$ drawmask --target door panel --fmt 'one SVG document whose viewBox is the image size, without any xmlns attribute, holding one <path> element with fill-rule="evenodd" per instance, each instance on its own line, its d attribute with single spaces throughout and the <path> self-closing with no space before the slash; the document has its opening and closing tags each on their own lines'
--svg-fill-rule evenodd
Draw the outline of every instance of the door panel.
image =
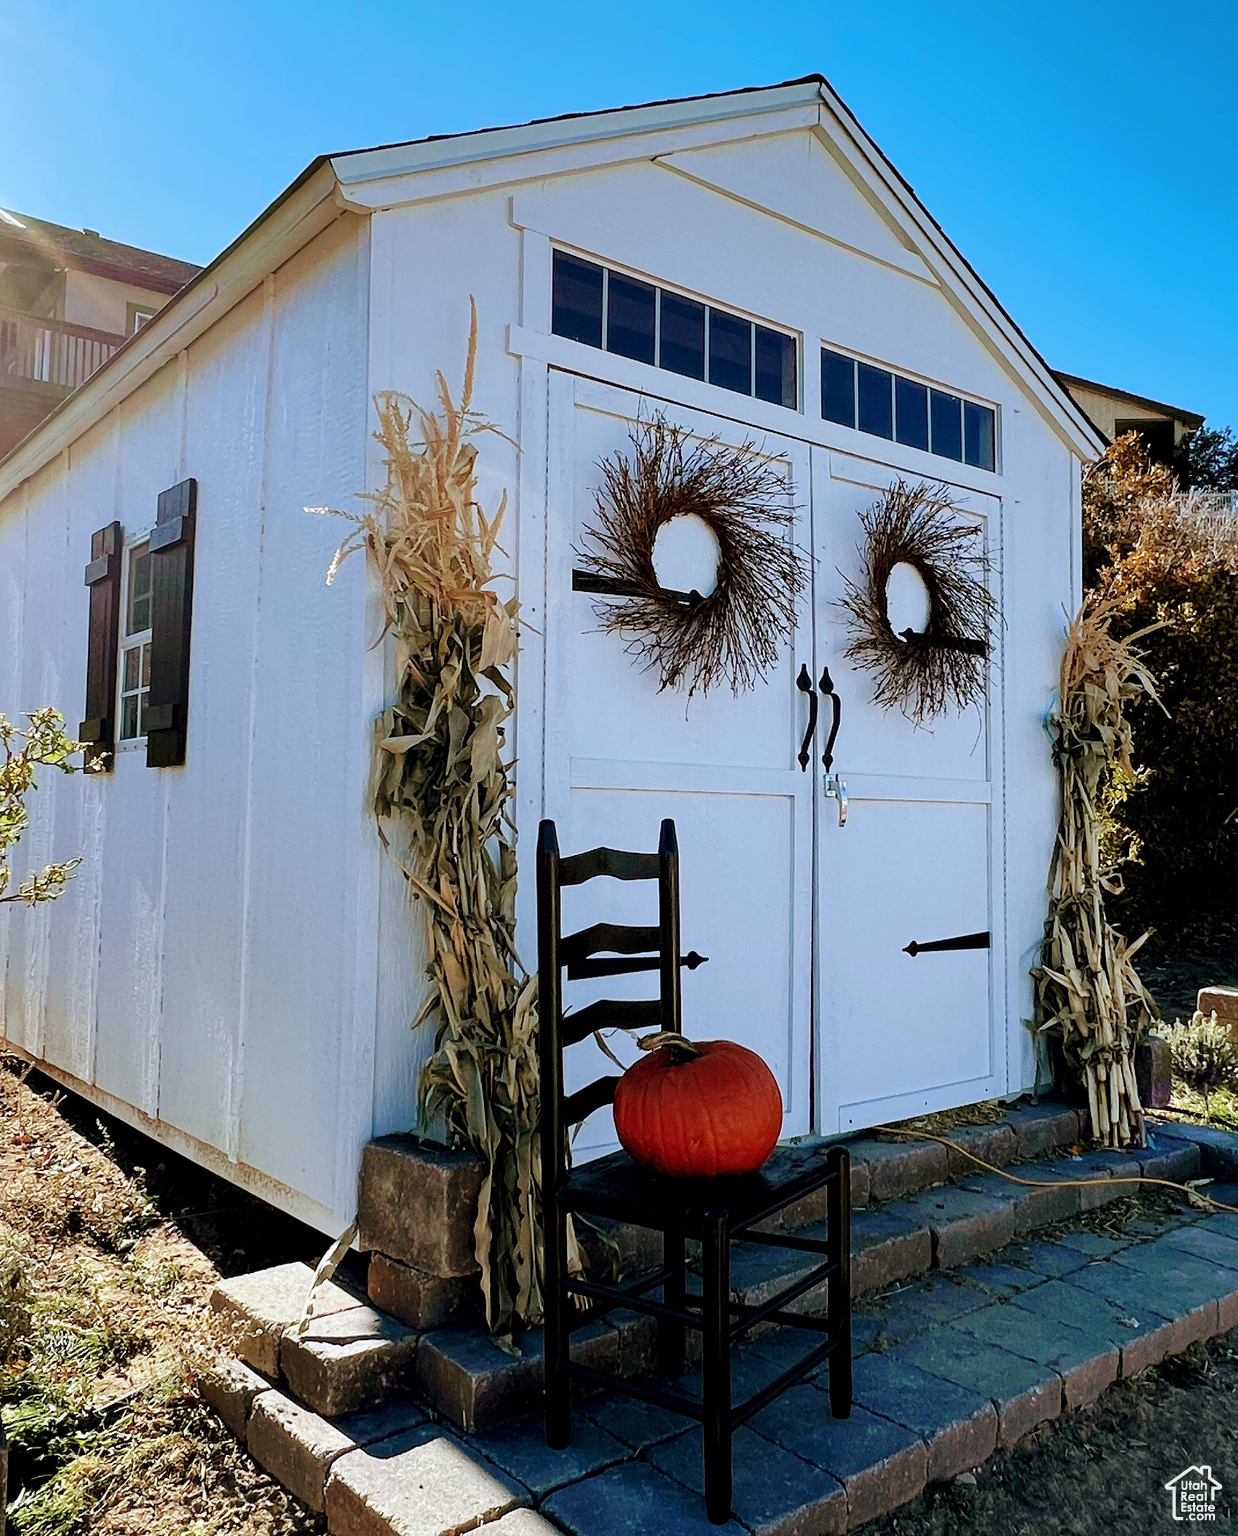
<svg viewBox="0 0 1238 1536">
<path fill-rule="evenodd" d="M 822 913 L 819 947 L 825 1022 L 834 1036 L 840 1130 L 867 1123 L 865 1105 L 990 1078 L 993 1070 L 987 949 L 906 954 L 905 946 L 986 930 L 991 926 L 988 897 L 988 809 L 987 805 L 853 797 L 846 828 L 824 828 L 820 853 L 823 872 Z"/>
<path fill-rule="evenodd" d="M 601 844 L 653 850 L 662 817 L 675 818 L 681 850 L 684 947 L 709 956 L 709 964 L 684 976 L 684 1027 L 697 1038 L 731 1037 L 760 1053 L 778 1078 L 785 1102 L 784 1135 L 804 1133 L 810 1126 L 813 774 L 801 772 L 796 758 L 808 705 L 794 685 L 799 666 L 812 663 L 809 599 L 797 634 L 769 675 L 736 698 L 727 688 L 689 701 L 681 691 L 658 693 L 656 678 L 627 652 L 622 634 L 600 634 L 591 595 L 572 591 L 571 576 L 593 508 L 599 460 L 617 450 L 629 451 L 631 425 L 651 404 L 625 391 L 552 372 L 550 382 L 547 584 L 547 694 L 545 740 L 545 814 L 556 819 L 564 852 Z M 599 919 L 649 922 L 657 899 L 654 887 L 603 881 L 565 893 L 565 926 Z M 761 434 L 758 450 L 784 466 L 790 502 L 804 506 L 796 541 L 807 546 L 808 460 L 803 446 Z M 577 1007 L 599 996 L 652 996 L 651 976 L 569 984 L 567 1001 Z M 744 442 L 743 429 L 730 422 L 668 407 L 668 418 L 701 436 Z M 581 1129 L 574 1152 L 580 1158 L 613 1145 L 613 1127 L 607 1110 Z M 612 1067 L 593 1045 L 569 1052 L 569 1089 Z M 637 1052 L 618 1035 L 610 1043 L 626 1063 Z"/>
<path fill-rule="evenodd" d="M 838 603 L 846 577 L 859 580 L 864 533 L 859 520 L 890 482 L 878 467 L 816 450 L 813 465 L 818 662 L 829 666 L 843 705 L 834 766 L 848 786 L 849 815 L 841 828 L 835 800 L 824 799 L 819 809 L 817 951 L 818 1078 L 819 1128 L 825 1132 L 851 1129 L 993 1095 L 1004 1088 L 1004 1055 L 994 1043 L 993 976 L 1001 976 L 1002 913 L 994 904 L 994 807 L 1000 805 L 999 756 L 989 750 L 1000 723 L 998 688 L 991 682 L 988 704 L 948 713 L 918 728 L 896 709 L 882 710 L 873 701 L 873 675 L 846 659 L 847 627 Z M 959 496 L 959 515 L 980 528 L 987 553 L 995 557 L 1000 503 L 972 493 Z M 906 955 L 905 946 L 985 931 L 991 933 L 993 948 Z M 1000 629 L 989 676 L 1000 678 Z"/>
</svg>

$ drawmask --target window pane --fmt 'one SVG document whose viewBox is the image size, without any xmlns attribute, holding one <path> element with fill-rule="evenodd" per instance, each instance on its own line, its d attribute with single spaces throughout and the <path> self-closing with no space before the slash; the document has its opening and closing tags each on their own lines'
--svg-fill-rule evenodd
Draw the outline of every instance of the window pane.
<svg viewBox="0 0 1238 1536">
<path fill-rule="evenodd" d="M 602 344 L 602 306 L 603 268 L 559 252 L 555 252 L 553 262 L 552 330 L 556 334 L 600 348 Z"/>
<path fill-rule="evenodd" d="M 142 688 L 148 688 L 150 684 L 151 660 L 151 646 L 148 642 L 141 647 L 141 684 Z"/>
<path fill-rule="evenodd" d="M 886 438 L 893 437 L 892 375 L 888 372 L 862 363 L 858 365 L 858 414 L 859 430 Z"/>
<path fill-rule="evenodd" d="M 797 353 L 795 338 L 758 326 L 756 330 L 756 397 L 793 409 L 797 407 L 796 371 Z"/>
<path fill-rule="evenodd" d="M 149 628 L 151 623 L 151 560 L 147 544 L 142 544 L 132 550 L 129 562 L 129 588 L 126 633 L 133 634 Z"/>
<path fill-rule="evenodd" d="M 123 691 L 127 692 L 137 689 L 140 685 L 139 680 L 140 674 L 141 648 L 135 647 L 124 652 L 123 683 Z"/>
<path fill-rule="evenodd" d="M 709 380 L 712 384 L 747 395 L 752 394 L 752 326 L 750 322 L 711 308 L 709 316 Z"/>
<path fill-rule="evenodd" d="M 896 414 L 896 436 L 898 442 L 927 451 L 929 445 L 928 392 L 926 387 L 908 380 L 896 377 L 895 384 Z"/>
<path fill-rule="evenodd" d="M 626 278 L 612 272 L 609 276 L 607 311 L 607 351 L 652 364 L 655 357 L 655 288 L 651 285 Z"/>
<path fill-rule="evenodd" d="M 962 441 L 961 402 L 959 398 L 933 389 L 930 393 L 931 405 L 932 449 L 934 454 L 956 460 L 962 460 Z"/>
<path fill-rule="evenodd" d="M 824 419 L 851 427 L 855 427 L 855 364 L 852 359 L 823 348 L 821 358 L 822 379 L 821 383 L 822 415 Z"/>
<path fill-rule="evenodd" d="M 995 414 L 992 410 L 969 402 L 964 402 L 964 433 L 965 461 L 969 464 L 990 471 L 994 469 Z"/>
<path fill-rule="evenodd" d="M 138 735 L 138 696 L 134 695 L 122 699 L 121 739 L 132 739 Z"/>
<path fill-rule="evenodd" d="M 659 362 L 661 367 L 681 375 L 704 380 L 705 305 L 663 291 L 661 297 Z"/>
</svg>

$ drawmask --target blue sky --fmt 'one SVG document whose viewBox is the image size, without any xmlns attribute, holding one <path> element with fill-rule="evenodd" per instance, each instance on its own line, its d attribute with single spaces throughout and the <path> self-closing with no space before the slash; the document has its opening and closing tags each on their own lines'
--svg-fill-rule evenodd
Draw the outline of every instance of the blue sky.
<svg viewBox="0 0 1238 1536">
<path fill-rule="evenodd" d="M 824 73 L 1053 365 L 1205 413 L 1211 425 L 1238 424 L 1238 96 L 1238 4 L 1207 0 L 1171 7 L 1142 0 L 1040 0 L 1034 5 L 953 0 L 735 4 L 732 0 L 663 0 L 659 5 L 461 4 L 224 0 L 207 8 L 117 0 L 0 0 L 0 204 L 198 262 L 216 255 L 317 153 L 580 110 Z"/>
</svg>

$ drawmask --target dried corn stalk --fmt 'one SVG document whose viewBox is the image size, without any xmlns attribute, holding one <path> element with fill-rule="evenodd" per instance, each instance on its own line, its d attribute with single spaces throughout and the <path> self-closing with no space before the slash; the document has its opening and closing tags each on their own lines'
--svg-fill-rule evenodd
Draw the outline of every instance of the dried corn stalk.
<svg viewBox="0 0 1238 1536">
<path fill-rule="evenodd" d="M 440 411 L 432 414 L 394 392 L 376 398 L 388 479 L 364 517 L 340 512 L 358 526 L 336 553 L 327 581 L 347 555 L 364 548 L 381 581 L 386 624 L 396 651 L 396 701 L 379 722 L 373 802 L 383 839 L 416 896 L 426 922 L 432 992 L 413 1025 L 434 1021 L 436 1049 L 422 1072 L 420 1091 L 425 1120 L 444 1122 L 453 1141 L 477 1152 L 487 1161 L 474 1234 L 491 1330 L 508 1335 L 514 1320 L 537 1321 L 541 1311 L 535 982 L 520 966 L 514 943 L 515 853 L 508 805 L 512 789 L 502 747 L 514 696 L 505 670 L 517 650 L 517 602 L 496 595 L 492 563 L 507 498 L 489 520 L 476 501 L 476 434 L 496 429 L 471 408 L 478 325 L 474 306 L 463 390 L 458 405 L 439 374 Z"/>
<path fill-rule="evenodd" d="M 1059 1038 L 1065 1060 L 1086 1086 L 1094 1138 L 1114 1147 L 1143 1141 L 1142 1111 L 1134 1071 L 1135 1052 L 1156 1017 L 1156 1006 L 1137 974 L 1133 959 L 1149 934 L 1130 944 L 1106 921 L 1105 896 L 1121 891 L 1120 877 L 1103 855 L 1101 797 L 1115 767 L 1131 773 L 1132 732 L 1124 708 L 1143 695 L 1157 698 L 1154 681 L 1143 666 L 1135 644 L 1148 628 L 1121 640 L 1111 633 L 1117 602 L 1088 600 L 1070 627 L 1061 665 L 1058 706 L 1050 720 L 1061 793 L 1061 816 L 1052 865 L 1050 904 L 1040 968 L 1036 972 L 1039 1030 Z"/>
</svg>

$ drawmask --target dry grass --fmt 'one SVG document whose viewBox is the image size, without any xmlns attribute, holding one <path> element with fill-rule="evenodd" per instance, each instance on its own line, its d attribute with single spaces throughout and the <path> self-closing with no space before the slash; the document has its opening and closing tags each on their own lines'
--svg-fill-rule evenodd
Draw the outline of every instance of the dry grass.
<svg viewBox="0 0 1238 1536">
<path fill-rule="evenodd" d="M 75 1130 L 57 1102 L 33 1091 L 15 1057 L 0 1057 L 0 1398 L 10 1445 L 10 1530 L 23 1536 L 192 1536 L 301 1536 L 322 1527 L 261 1471 L 192 1393 L 196 1368 L 220 1347 L 207 1304 L 216 1269 L 148 1197 L 143 1181 L 119 1167 L 105 1131 L 96 1144 Z"/>
<path fill-rule="evenodd" d="M 504 505 L 488 517 L 477 502 L 476 435 L 496 429 L 471 406 L 478 325 L 474 308 L 463 388 L 457 403 L 440 373 L 440 410 L 433 413 L 396 394 L 378 397 L 378 440 L 386 453 L 387 481 L 367 514 L 340 513 L 357 526 L 338 552 L 328 579 L 350 553 L 363 549 L 379 579 L 397 666 L 396 704 L 379 721 L 374 807 L 384 841 L 417 898 L 415 921 L 424 925 L 432 990 L 414 1025 L 433 1023 L 436 1045 L 420 1079 L 424 1123 L 483 1156 L 487 1169 L 480 1196 L 475 1240 L 489 1320 L 496 1333 L 508 1334 L 515 1321 L 540 1319 L 540 1203 L 537 1184 L 535 979 L 525 973 L 515 949 L 516 859 L 509 808 L 512 787 L 503 747 L 514 696 L 505 669 L 517 652 L 517 604 L 492 590 Z"/>
</svg>

